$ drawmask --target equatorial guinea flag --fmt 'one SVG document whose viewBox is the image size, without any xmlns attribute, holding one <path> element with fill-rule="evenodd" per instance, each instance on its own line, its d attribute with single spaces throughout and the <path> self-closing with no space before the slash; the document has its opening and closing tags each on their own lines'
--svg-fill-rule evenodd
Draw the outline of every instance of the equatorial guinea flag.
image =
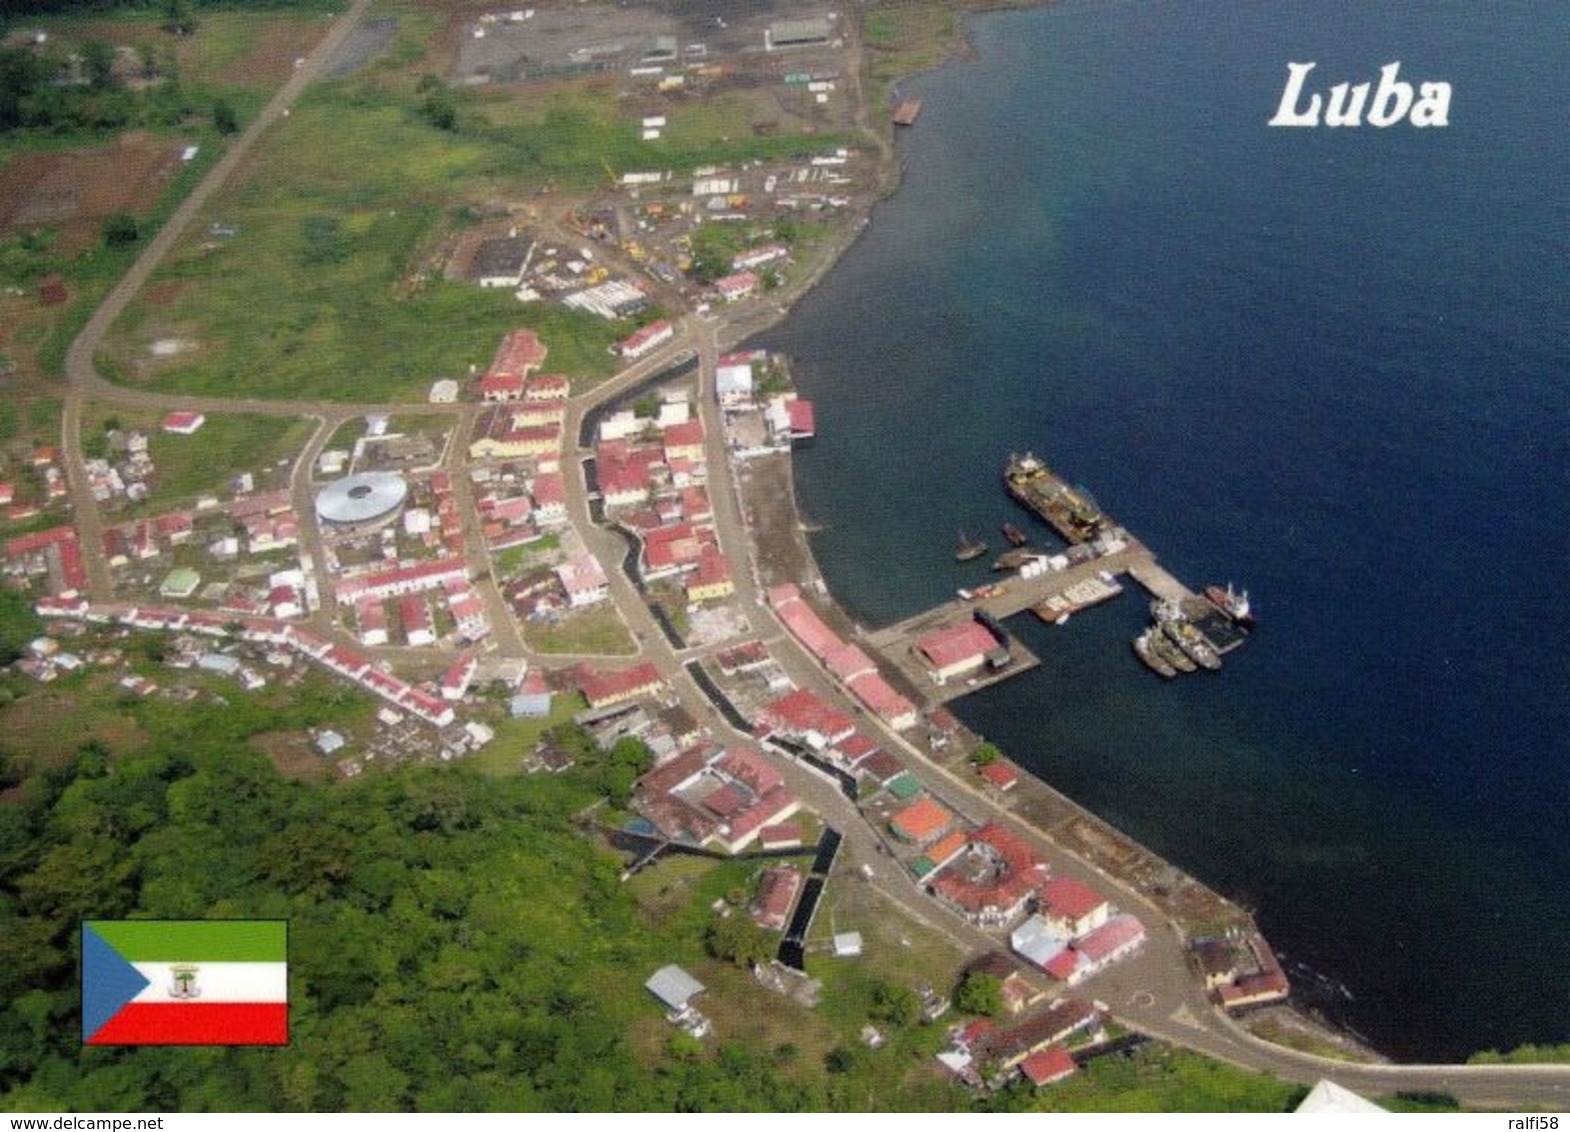
<svg viewBox="0 0 1570 1132">
<path fill-rule="evenodd" d="M 288 1042 L 287 968 L 287 923 L 283 921 L 85 921 L 82 926 L 82 1021 L 85 1045 L 282 1045 Z"/>
</svg>

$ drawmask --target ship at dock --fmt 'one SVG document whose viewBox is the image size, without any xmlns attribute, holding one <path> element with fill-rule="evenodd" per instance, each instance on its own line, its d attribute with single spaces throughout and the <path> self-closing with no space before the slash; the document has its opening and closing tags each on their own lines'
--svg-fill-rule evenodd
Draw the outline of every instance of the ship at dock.
<svg viewBox="0 0 1570 1132">
<path fill-rule="evenodd" d="M 1246 630 L 1253 629 L 1255 621 L 1247 590 L 1235 591 L 1230 581 L 1224 588 L 1218 585 L 1207 586 L 1204 592 L 1207 600 L 1237 625 Z"/>
<path fill-rule="evenodd" d="M 1012 454 L 1004 473 L 1005 486 L 1011 496 L 1046 521 L 1062 537 L 1071 544 L 1085 544 L 1100 535 L 1110 524 L 1097 503 L 1084 489 L 1072 487 L 1056 475 L 1038 458 L 1028 451 L 1023 456 Z"/>
</svg>

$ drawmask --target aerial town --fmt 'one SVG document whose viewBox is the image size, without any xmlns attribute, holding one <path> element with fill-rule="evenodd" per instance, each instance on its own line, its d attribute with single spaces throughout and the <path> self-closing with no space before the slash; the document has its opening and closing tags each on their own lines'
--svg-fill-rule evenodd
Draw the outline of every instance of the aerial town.
<svg viewBox="0 0 1570 1132">
<path fill-rule="evenodd" d="M 551 736 L 574 723 L 604 751 L 635 738 L 650 758 L 626 795 L 584 820 L 632 879 L 712 859 L 757 863 L 749 891 L 734 910 L 770 938 L 756 994 L 813 1004 L 824 965 L 900 961 L 883 917 L 920 924 L 954 948 L 953 981 L 915 984 L 923 1022 L 943 1032 L 933 1064 L 971 1090 L 1046 1089 L 1148 1037 L 1274 1070 L 1258 1034 L 1291 1033 L 1288 974 L 1247 913 L 1053 790 L 961 724 L 945 705 L 1039 663 L 1004 621 L 1026 611 L 1050 625 L 1138 586 L 1155 601 L 1155 626 L 1133 643 L 1138 659 L 1165 678 L 1214 666 L 1250 629 L 1246 594 L 1189 591 L 1135 536 L 1072 491 L 1034 455 L 999 457 L 999 505 L 1014 517 L 995 582 L 900 623 L 866 632 L 840 612 L 815 568 L 790 487 L 793 454 L 834 427 L 796 387 L 791 358 L 749 347 L 852 241 L 890 176 L 893 130 L 920 130 L 920 101 L 863 89 L 865 34 L 847 10 L 783 4 L 698 24 L 636 5 L 545 3 L 519 11 L 469 6 L 452 18 L 449 87 L 483 96 L 561 82 L 610 84 L 636 137 L 594 159 L 588 188 L 521 187 L 471 204 L 463 222 L 429 241 L 397 285 L 491 313 L 483 339 L 407 342 L 421 369 L 321 393 L 281 376 L 181 386 L 187 354 L 220 364 L 177 298 L 108 335 L 139 289 L 108 293 L 65 357 L 64 429 L 59 437 L 8 442 L 0 468 L 3 580 L 43 621 L 12 673 L 40 687 L 101 678 L 129 701 L 211 704 L 306 685 L 342 688 L 358 706 L 289 739 L 297 772 L 354 780 L 407 764 L 456 764 L 543 778 L 574 773 L 574 755 Z M 146 244 L 144 280 L 165 255 L 187 265 L 234 264 L 251 234 L 222 195 L 169 219 L 164 244 Z M 320 40 L 303 44 L 264 120 L 281 127 L 305 82 L 380 49 L 362 0 Z M 648 1013 L 700 1043 L 725 1037 L 713 990 L 676 962 L 645 971 Z M 746 96 L 753 155 L 677 162 L 662 147 Z M 966 1010 L 955 985 L 995 985 L 1000 1012 Z M 320 256 L 355 238 L 317 225 Z M 887 1036 L 868 1023 L 860 1040 L 875 1051 Z"/>
</svg>

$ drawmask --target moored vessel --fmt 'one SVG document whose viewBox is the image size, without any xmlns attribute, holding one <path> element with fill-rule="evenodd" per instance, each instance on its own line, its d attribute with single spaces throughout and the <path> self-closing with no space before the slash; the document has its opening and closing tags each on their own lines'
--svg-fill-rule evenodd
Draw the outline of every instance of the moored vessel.
<svg viewBox="0 0 1570 1132">
<path fill-rule="evenodd" d="M 1154 639 L 1161 635 L 1153 625 L 1132 640 L 1132 644 L 1137 656 L 1150 669 L 1167 680 L 1177 676 L 1177 667 L 1160 655 L 1154 646 Z"/>
<path fill-rule="evenodd" d="M 1018 548 L 1025 546 L 1028 541 L 1028 537 L 1018 526 L 1011 522 L 1005 522 L 1002 527 L 1002 533 L 1011 546 Z"/>
<path fill-rule="evenodd" d="M 961 562 L 971 561 L 987 552 L 987 545 L 983 542 L 971 539 L 962 531 L 959 536 L 959 543 L 955 555 L 956 561 Z"/>
<path fill-rule="evenodd" d="M 1210 585 L 1205 588 L 1205 597 L 1222 612 L 1243 628 L 1253 628 L 1255 621 L 1247 590 L 1235 591 L 1230 581 L 1224 588 L 1218 585 Z"/>
</svg>

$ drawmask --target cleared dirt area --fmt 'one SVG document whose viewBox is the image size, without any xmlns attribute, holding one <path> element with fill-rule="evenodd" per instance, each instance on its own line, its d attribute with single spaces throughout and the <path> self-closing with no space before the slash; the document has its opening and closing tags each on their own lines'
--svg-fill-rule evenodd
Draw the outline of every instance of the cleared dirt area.
<svg viewBox="0 0 1570 1132">
<path fill-rule="evenodd" d="M 105 218 L 120 212 L 139 214 L 149 211 L 180 166 L 181 145 L 132 131 L 109 145 L 55 153 L 26 153 L 15 156 L 0 172 L 0 233 L 7 234 L 51 227 L 59 232 L 58 248 L 68 254 L 80 251 L 97 241 Z"/>
</svg>

